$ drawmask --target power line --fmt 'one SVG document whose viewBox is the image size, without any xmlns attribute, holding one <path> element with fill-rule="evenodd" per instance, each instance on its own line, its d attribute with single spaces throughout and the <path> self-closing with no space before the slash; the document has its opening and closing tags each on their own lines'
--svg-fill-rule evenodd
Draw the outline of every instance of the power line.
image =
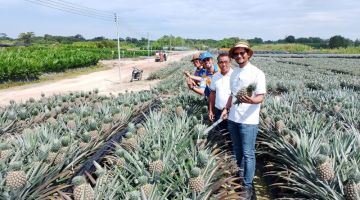
<svg viewBox="0 0 360 200">
<path fill-rule="evenodd" d="M 91 11 L 92 9 L 94 13 L 95 12 L 104 13 L 108 15 L 113 16 L 113 14 L 108 14 L 113 12 L 109 11 L 105 11 L 92 8 L 84 6 L 70 2 L 62 0 L 58 0 L 58 1 L 70 4 L 80 8 L 86 9 Z"/>
<path fill-rule="evenodd" d="M 99 16 L 90 13 L 82 12 L 77 11 L 79 10 L 73 9 L 69 9 L 62 7 L 58 7 L 57 5 L 51 4 L 47 4 L 50 2 L 45 2 L 41 0 L 24 0 L 35 4 L 36 4 L 48 7 L 59 10 L 75 14 L 89 17 L 94 18 L 101 20 L 108 21 L 113 21 L 113 19 L 109 17 Z"/>
<path fill-rule="evenodd" d="M 110 13 L 105 14 L 105 12 L 101 14 L 96 11 L 93 11 L 79 7 L 72 6 L 62 2 L 59 2 L 55 0 L 38 0 L 36 1 L 40 1 L 44 3 L 49 3 L 55 6 L 58 6 L 63 8 L 72 10 L 77 11 L 84 13 L 98 16 L 107 18 L 108 17 L 112 17 L 113 15 L 114 14 Z"/>
</svg>

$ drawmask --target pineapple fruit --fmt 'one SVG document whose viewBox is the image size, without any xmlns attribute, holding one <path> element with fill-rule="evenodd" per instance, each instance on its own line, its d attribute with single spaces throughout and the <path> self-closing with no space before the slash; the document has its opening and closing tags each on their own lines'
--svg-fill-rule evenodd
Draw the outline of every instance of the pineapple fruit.
<svg viewBox="0 0 360 200">
<path fill-rule="evenodd" d="M 90 185 L 91 184 L 86 183 L 86 181 L 84 177 L 80 176 L 76 176 L 72 181 L 74 188 L 73 192 L 74 200 L 91 200 L 95 199 L 95 197 L 93 189 Z"/>
<path fill-rule="evenodd" d="M 132 132 L 126 132 L 124 136 L 125 136 L 125 139 L 122 141 L 121 146 L 128 151 L 132 151 L 133 152 L 137 150 L 138 148 L 138 143 L 135 137 L 134 138 Z"/>
<path fill-rule="evenodd" d="M 9 157 L 12 153 L 12 151 L 9 146 L 9 145 L 4 143 L 0 143 L 0 160 L 4 160 Z"/>
<path fill-rule="evenodd" d="M 360 176 L 359 172 L 355 172 L 357 173 L 351 173 L 344 185 L 344 189 L 345 199 L 348 200 L 359 200 L 360 198 Z"/>
<path fill-rule="evenodd" d="M 237 93 L 235 96 L 236 98 L 236 100 L 234 104 L 238 104 L 237 105 L 241 103 L 240 97 L 241 98 L 245 96 L 252 97 L 253 93 L 256 89 L 256 85 L 257 84 L 253 83 L 251 84 L 246 87 L 241 88 Z"/>
<path fill-rule="evenodd" d="M 200 176 L 201 170 L 200 168 L 196 167 L 194 167 L 191 171 L 191 178 L 189 180 L 188 184 L 190 189 L 194 192 L 200 193 L 201 192 L 204 190 L 204 179 Z"/>
<path fill-rule="evenodd" d="M 335 175 L 334 170 L 332 167 L 331 163 L 331 159 L 328 156 L 320 154 L 315 158 L 316 168 L 316 172 L 320 179 L 324 181 L 329 181 L 333 179 Z"/>
<path fill-rule="evenodd" d="M 138 179 L 141 190 L 142 190 L 147 198 L 149 198 L 151 194 L 154 187 L 155 186 L 149 183 L 148 182 L 148 177 L 146 176 L 140 176 Z"/>
<path fill-rule="evenodd" d="M 161 173 L 164 169 L 164 164 L 162 160 L 160 160 L 161 154 L 162 153 L 158 150 L 154 150 L 153 154 L 152 155 L 153 160 L 156 160 L 149 163 L 149 171 L 151 174 L 156 173 Z"/>
<path fill-rule="evenodd" d="M 175 109 L 175 113 L 177 116 L 181 116 L 185 115 L 185 111 L 184 110 L 181 106 L 177 106 Z"/>
<path fill-rule="evenodd" d="M 26 185 L 27 179 L 26 174 L 25 172 L 21 170 L 21 162 L 14 162 L 10 164 L 10 167 L 12 171 L 8 172 L 5 179 L 6 183 L 6 186 L 13 190 L 16 190 L 22 188 Z"/>
</svg>

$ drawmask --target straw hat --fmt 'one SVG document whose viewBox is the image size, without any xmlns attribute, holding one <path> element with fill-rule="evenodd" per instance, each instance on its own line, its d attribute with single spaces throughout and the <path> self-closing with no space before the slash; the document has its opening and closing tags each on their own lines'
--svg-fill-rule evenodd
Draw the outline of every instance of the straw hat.
<svg viewBox="0 0 360 200">
<path fill-rule="evenodd" d="M 200 53 L 196 53 L 194 54 L 193 55 L 191 61 L 192 62 L 195 60 L 199 59 Z"/>
<path fill-rule="evenodd" d="M 249 56 L 250 57 L 252 57 L 253 53 L 253 51 L 250 46 L 249 42 L 248 42 L 244 40 L 242 41 L 240 41 L 233 46 L 229 51 L 229 55 L 232 59 L 233 55 L 233 54 L 235 50 L 236 49 L 242 47 L 246 49 L 247 49 Z"/>
</svg>

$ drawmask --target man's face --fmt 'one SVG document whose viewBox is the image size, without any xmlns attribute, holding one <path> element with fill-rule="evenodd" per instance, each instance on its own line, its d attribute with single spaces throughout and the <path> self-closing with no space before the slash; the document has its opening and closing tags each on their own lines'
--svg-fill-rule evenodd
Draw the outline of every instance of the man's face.
<svg viewBox="0 0 360 200">
<path fill-rule="evenodd" d="M 207 70 L 210 70 L 212 68 L 213 64 L 212 58 L 206 58 L 202 60 L 201 63 L 203 67 Z"/>
<path fill-rule="evenodd" d="M 221 71 L 221 73 L 227 74 L 226 73 L 229 71 L 231 63 L 230 62 L 230 58 L 227 56 L 222 56 L 220 57 L 219 57 L 218 61 L 218 65 Z"/>
<path fill-rule="evenodd" d="M 246 63 L 249 59 L 249 55 L 246 49 L 242 47 L 238 47 L 240 48 L 236 48 L 233 53 L 233 57 L 238 64 L 242 64 Z"/>
<path fill-rule="evenodd" d="M 193 65 L 198 68 L 201 66 L 200 60 L 198 59 L 196 59 L 192 61 Z"/>
</svg>

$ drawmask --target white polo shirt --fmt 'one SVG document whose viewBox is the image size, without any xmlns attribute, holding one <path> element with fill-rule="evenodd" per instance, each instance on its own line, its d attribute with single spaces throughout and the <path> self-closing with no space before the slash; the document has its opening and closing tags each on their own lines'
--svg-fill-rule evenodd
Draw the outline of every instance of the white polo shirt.
<svg viewBox="0 0 360 200">
<path fill-rule="evenodd" d="M 235 94 L 242 88 L 246 87 L 253 83 L 257 84 L 256 85 L 256 89 L 253 93 L 253 98 L 257 94 L 266 94 L 266 86 L 265 75 L 260 69 L 253 65 L 249 62 L 247 65 L 242 68 L 239 67 L 235 69 L 231 76 L 230 81 L 230 87 L 232 95 L 232 106 L 231 106 L 228 119 L 234 122 L 238 123 L 251 124 L 256 125 L 254 124 L 259 124 L 259 116 L 260 108 L 261 104 L 254 104 L 240 103 L 239 105 L 233 104 L 236 100 Z"/>
<path fill-rule="evenodd" d="M 223 75 L 219 72 L 213 75 L 211 83 L 209 87 L 211 91 L 212 91 L 216 92 L 215 103 L 215 107 L 220 110 L 222 110 L 225 106 L 230 95 L 231 95 L 230 84 L 230 77 L 233 72 L 233 70 L 231 67 L 229 71 L 227 74 Z"/>
</svg>

